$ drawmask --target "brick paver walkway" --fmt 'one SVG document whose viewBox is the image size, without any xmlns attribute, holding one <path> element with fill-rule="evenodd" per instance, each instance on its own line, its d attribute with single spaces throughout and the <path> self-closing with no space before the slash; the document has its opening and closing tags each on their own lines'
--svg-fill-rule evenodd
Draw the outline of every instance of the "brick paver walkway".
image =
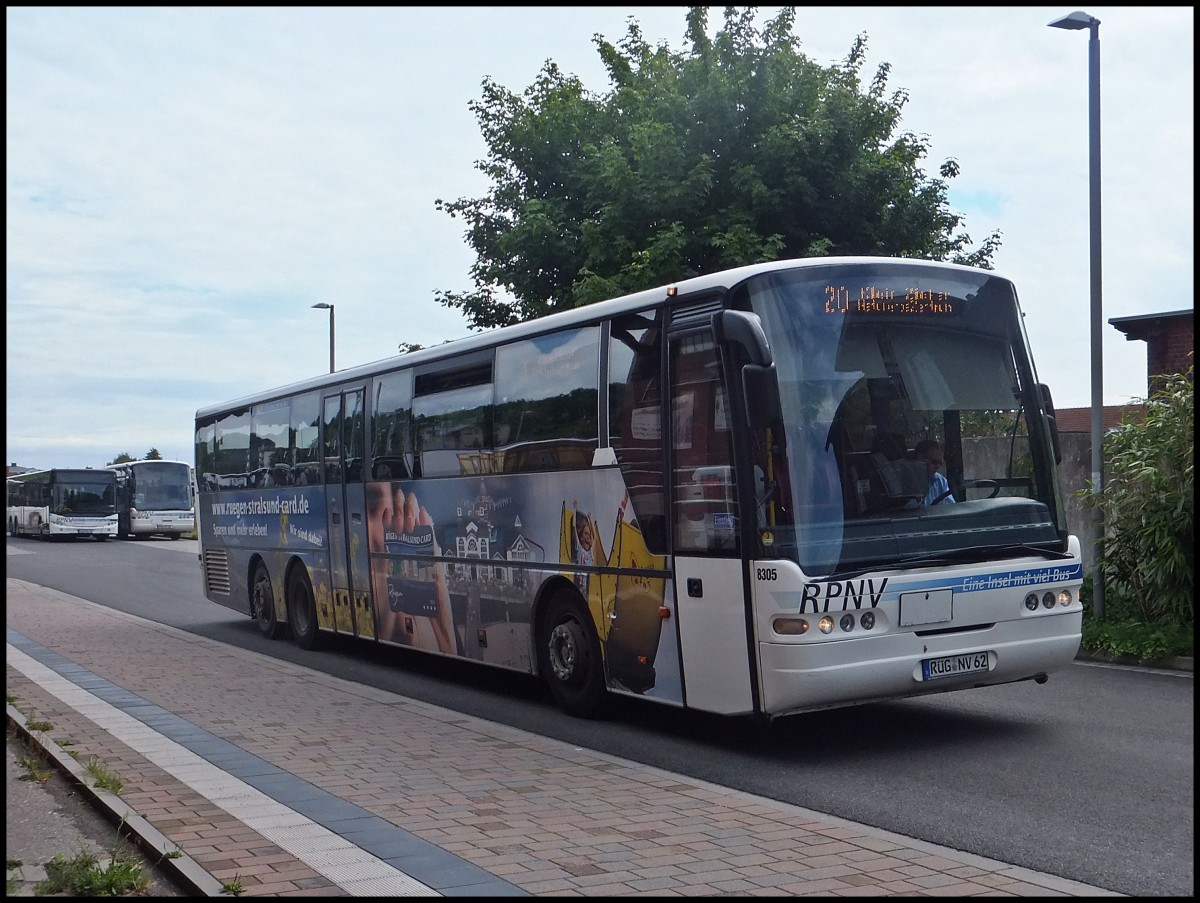
<svg viewBox="0 0 1200 903">
<path fill-rule="evenodd" d="M 51 724 L 44 734 L 81 762 L 100 761 L 124 782 L 119 797 L 181 862 L 197 867 L 201 894 L 239 888 L 241 895 L 700 896 L 718 895 L 1117 896 L 1100 889 L 948 849 L 642 765 L 350 682 L 124 614 L 44 587 L 7 579 L 7 687 L 10 704 L 27 720 Z"/>
</svg>

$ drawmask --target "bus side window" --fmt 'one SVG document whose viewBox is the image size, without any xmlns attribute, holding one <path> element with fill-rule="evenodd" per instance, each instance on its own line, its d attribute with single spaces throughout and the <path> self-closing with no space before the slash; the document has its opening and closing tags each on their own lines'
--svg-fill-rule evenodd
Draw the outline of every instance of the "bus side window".
<svg viewBox="0 0 1200 903">
<path fill-rule="evenodd" d="M 673 488 L 675 550 L 708 552 L 737 549 L 737 507 L 728 404 L 720 356 L 711 331 L 706 330 L 672 336 L 670 356 L 672 445 L 674 457 Z"/>
<path fill-rule="evenodd" d="M 322 422 L 322 438 L 324 462 L 324 483 L 329 484 L 340 484 L 343 480 L 341 461 L 342 437 L 342 396 L 338 394 L 325 398 Z"/>
<path fill-rule="evenodd" d="M 244 408 L 228 414 L 216 423 L 215 452 L 216 472 L 223 488 L 239 489 L 245 488 L 250 477 L 249 470 L 249 452 L 251 421 L 249 410 Z"/>
<path fill-rule="evenodd" d="M 652 322 L 646 315 L 631 315 L 613 320 L 608 372 L 611 442 L 627 488 L 631 506 L 649 550 L 656 554 L 666 554 L 665 505 L 663 483 L 664 457 L 661 431 L 661 311 L 657 311 Z"/>
<path fill-rule="evenodd" d="M 548 470 L 582 469 L 591 467 L 598 435 L 598 363 L 600 332 L 596 326 L 555 333 L 499 348 L 496 355 L 495 402 L 496 471 L 509 473 Z"/>
<path fill-rule="evenodd" d="M 295 485 L 319 485 L 321 480 L 320 439 L 320 398 L 316 392 L 293 398 L 289 424 L 290 446 L 289 453 L 293 466 L 293 481 Z"/>
<path fill-rule="evenodd" d="M 413 377 L 411 369 L 386 374 L 375 379 L 372 390 L 372 454 L 371 479 L 378 480 L 408 479 L 413 476 L 412 460 L 413 450 L 411 419 Z"/>
<path fill-rule="evenodd" d="M 255 475 L 255 485 L 265 487 L 290 485 L 292 481 L 291 469 L 287 462 L 289 446 L 289 425 L 290 403 L 287 399 L 254 406 L 252 417 L 251 446 L 251 468 Z"/>
<path fill-rule="evenodd" d="M 421 477 L 473 474 L 492 472 L 493 450 L 493 353 L 489 352 L 457 363 L 449 369 L 437 366 L 425 372 L 418 372 L 414 379 L 413 422 L 417 446 L 416 462 Z"/>
<path fill-rule="evenodd" d="M 365 436 L 363 402 L 363 391 L 356 391 L 345 394 L 345 433 L 344 438 L 345 450 L 346 483 L 359 483 L 363 481 L 364 472 Z"/>
</svg>

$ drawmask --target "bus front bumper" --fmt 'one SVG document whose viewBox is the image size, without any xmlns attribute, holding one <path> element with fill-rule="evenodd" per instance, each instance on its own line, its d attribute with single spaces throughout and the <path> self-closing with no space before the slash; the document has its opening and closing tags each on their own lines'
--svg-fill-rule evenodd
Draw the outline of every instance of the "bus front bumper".
<svg viewBox="0 0 1200 903">
<path fill-rule="evenodd" d="M 759 643 L 762 711 L 770 716 L 851 704 L 1013 682 L 1043 676 L 1068 665 L 1077 655 L 1081 639 L 1082 609 L 1047 616 L 998 623 L 986 628 L 924 636 L 911 633 L 789 644 Z M 922 662 L 969 656 L 988 652 L 988 671 L 925 679 Z"/>
</svg>

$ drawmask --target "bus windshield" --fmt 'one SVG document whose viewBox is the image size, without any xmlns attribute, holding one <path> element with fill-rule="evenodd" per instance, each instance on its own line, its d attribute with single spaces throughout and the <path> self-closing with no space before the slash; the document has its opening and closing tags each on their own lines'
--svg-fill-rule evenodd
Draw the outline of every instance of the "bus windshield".
<svg viewBox="0 0 1200 903">
<path fill-rule="evenodd" d="M 138 462 L 134 470 L 134 490 L 131 505 L 140 511 L 158 511 L 187 509 L 192 506 L 189 467 L 185 464 L 170 462 L 149 462 Z"/>
<path fill-rule="evenodd" d="M 759 529 L 765 554 L 792 558 L 809 575 L 843 575 L 922 562 L 982 560 L 1004 554 L 1063 554 L 1067 536 L 1040 393 L 1030 359 L 1012 284 L 985 272 L 879 262 L 871 265 L 814 267 L 762 275 L 745 285 L 743 300 L 762 320 L 778 374 L 782 425 L 760 435 L 756 477 Z"/>
<path fill-rule="evenodd" d="M 110 474 L 104 474 L 94 481 L 77 477 L 61 478 L 53 483 L 53 488 L 50 509 L 51 513 L 69 516 L 76 515 L 107 516 L 116 513 L 115 498 L 115 485 Z"/>
</svg>

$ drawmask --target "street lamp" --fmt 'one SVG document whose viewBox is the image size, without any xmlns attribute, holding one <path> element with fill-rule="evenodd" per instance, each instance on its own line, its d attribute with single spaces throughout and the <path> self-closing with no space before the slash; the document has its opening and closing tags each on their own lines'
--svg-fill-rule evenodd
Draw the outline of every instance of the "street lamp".
<svg viewBox="0 0 1200 903">
<path fill-rule="evenodd" d="M 334 353 L 335 345 L 335 307 L 333 304 L 321 302 L 311 306 L 316 309 L 327 309 L 329 312 L 329 373 L 335 372 L 335 357 Z"/>
<path fill-rule="evenodd" d="M 1091 462 L 1093 493 L 1092 517 L 1096 544 L 1093 565 L 1093 613 L 1098 619 L 1104 616 L 1104 585 L 1100 562 L 1100 544 L 1103 539 L 1103 512 L 1100 506 L 1103 489 L 1102 441 L 1103 433 L 1101 247 L 1100 180 L 1100 76 L 1099 19 L 1081 11 L 1076 11 L 1051 22 L 1048 26 L 1072 30 L 1089 29 L 1089 161 L 1090 183 L 1090 283 L 1091 305 L 1090 337 L 1091 349 Z"/>
</svg>

